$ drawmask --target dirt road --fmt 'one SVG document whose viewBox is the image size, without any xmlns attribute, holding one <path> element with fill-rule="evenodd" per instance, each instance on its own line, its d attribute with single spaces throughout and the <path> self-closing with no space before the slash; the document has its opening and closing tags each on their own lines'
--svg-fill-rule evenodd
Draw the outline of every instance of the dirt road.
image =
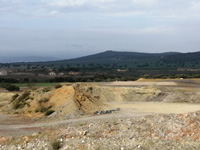
<svg viewBox="0 0 200 150">
<path fill-rule="evenodd" d="M 37 132 L 41 131 L 43 127 L 48 127 L 65 124 L 91 121 L 118 118 L 126 118 L 139 117 L 147 115 L 158 114 L 168 114 L 175 113 L 173 114 L 182 113 L 186 113 L 195 111 L 200 110 L 200 105 L 194 104 L 184 104 L 174 103 L 152 102 L 143 102 L 139 103 L 134 102 L 136 103 L 108 103 L 111 107 L 112 108 L 120 108 L 120 111 L 111 114 L 101 115 L 89 115 L 84 117 L 66 120 L 49 122 L 42 122 L 30 120 L 23 120 L 19 119 L 15 116 L 0 114 L 0 136 L 13 136 L 28 135 Z"/>
<path fill-rule="evenodd" d="M 135 103 L 129 102 L 117 103 L 113 102 L 115 103 L 108 103 L 114 108 L 121 108 L 121 113 L 124 114 L 128 114 L 126 113 L 131 112 L 132 115 L 134 115 L 138 113 L 153 114 L 171 114 L 185 113 L 192 112 L 200 110 L 200 104 L 196 104 L 178 103 L 174 103 L 156 102 L 133 102 Z M 126 116 L 128 115 L 124 115 Z"/>
</svg>

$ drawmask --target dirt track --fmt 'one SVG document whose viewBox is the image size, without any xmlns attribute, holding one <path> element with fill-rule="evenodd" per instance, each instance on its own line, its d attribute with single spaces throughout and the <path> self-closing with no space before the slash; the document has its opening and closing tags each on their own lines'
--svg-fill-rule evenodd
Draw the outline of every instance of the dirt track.
<svg viewBox="0 0 200 150">
<path fill-rule="evenodd" d="M 79 118 L 60 121 L 48 122 L 34 122 L 30 120 L 20 120 L 15 117 L 16 116 L 4 115 L 0 115 L 0 136 L 12 136 L 27 135 L 40 131 L 42 127 L 50 127 L 52 126 L 65 124 L 82 122 L 87 121 L 101 120 L 108 119 L 118 118 L 139 117 L 148 115 L 157 114 L 186 113 L 195 111 L 200 110 L 200 105 L 192 104 L 179 104 L 175 103 L 145 102 L 139 103 L 141 102 L 137 103 L 106 103 L 112 106 L 114 108 L 118 108 L 122 109 L 118 112 L 116 112 L 111 114 L 101 115 L 92 115 Z"/>
<path fill-rule="evenodd" d="M 121 108 L 121 112 L 123 115 L 128 113 L 129 112 L 131 113 L 130 116 L 135 116 L 133 115 L 140 113 L 138 114 L 142 114 L 144 113 L 148 115 L 149 114 L 172 114 L 185 113 L 192 112 L 200 110 L 200 106 L 199 104 L 195 104 L 177 103 L 173 103 L 155 102 L 136 102 L 134 103 L 111 103 L 109 104 L 113 106 L 113 108 Z"/>
</svg>

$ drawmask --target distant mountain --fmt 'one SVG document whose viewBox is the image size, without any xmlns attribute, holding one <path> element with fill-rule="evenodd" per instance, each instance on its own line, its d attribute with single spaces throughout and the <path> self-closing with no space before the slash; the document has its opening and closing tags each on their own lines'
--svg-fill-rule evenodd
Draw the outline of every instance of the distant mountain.
<svg viewBox="0 0 200 150">
<path fill-rule="evenodd" d="M 55 61 L 59 59 L 52 57 L 47 57 L 33 56 L 27 56 L 25 57 L 0 57 L 0 63 L 9 63 L 24 62 L 42 62 L 51 61 Z"/>
<path fill-rule="evenodd" d="M 114 51 L 108 50 L 110 51 L 107 51 L 91 55 L 77 58 L 73 59 L 70 59 L 57 61 L 57 63 L 108 63 L 123 62 L 140 61 L 144 61 L 142 60 L 148 61 L 152 61 L 159 60 L 166 57 L 170 55 L 181 54 L 177 52 L 157 53 L 148 53 L 130 52 L 122 52 Z"/>
<path fill-rule="evenodd" d="M 160 58 L 158 57 L 174 54 L 178 54 L 176 53 L 147 53 L 131 52 L 121 52 L 113 51 L 109 50 L 111 51 L 107 51 L 100 53 L 96 54 L 83 57 L 77 58 L 79 60 L 84 60 L 93 59 L 97 60 L 98 59 L 103 59 L 101 58 L 106 59 L 104 58 L 112 59 L 116 59 L 120 60 L 127 59 L 137 59 L 135 60 L 141 59 L 145 59 Z"/>
<path fill-rule="evenodd" d="M 31 62 L 28 64 L 42 65 L 58 67 L 65 66 L 76 67 L 84 67 L 84 66 L 92 68 L 92 67 L 107 66 L 113 66 L 117 67 L 126 66 L 129 68 L 150 69 L 154 69 L 158 68 L 165 69 L 173 68 L 173 69 L 186 67 L 184 68 L 200 68 L 200 52 L 196 52 L 182 53 L 177 52 L 155 53 L 150 53 L 128 52 L 124 52 L 114 51 L 108 50 L 110 51 L 107 51 L 95 54 L 77 58 L 72 59 L 60 60 L 56 60 L 55 58 L 43 57 L 33 57 L 15 58 L 9 59 L 9 62 Z M 0 62 L 5 62 L 5 60 L 0 60 Z"/>
</svg>

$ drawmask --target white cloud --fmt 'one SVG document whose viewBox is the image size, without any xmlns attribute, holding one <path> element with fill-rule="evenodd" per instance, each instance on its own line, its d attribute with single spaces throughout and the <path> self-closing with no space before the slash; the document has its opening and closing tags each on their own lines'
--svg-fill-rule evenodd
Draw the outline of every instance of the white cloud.
<svg viewBox="0 0 200 150">
<path fill-rule="evenodd" d="M 79 6 L 84 4 L 85 2 L 85 0 L 55 0 L 51 2 L 50 5 L 54 6 L 63 7 L 67 7 L 65 6 L 70 7 Z"/>
<path fill-rule="evenodd" d="M 146 28 L 141 30 L 141 33 L 150 34 L 170 34 L 177 30 L 178 29 L 176 29 L 172 27 L 148 27 Z"/>
<path fill-rule="evenodd" d="M 191 1 L 190 4 L 190 14 L 192 14 L 194 16 L 200 16 L 200 2 L 198 1 Z"/>
<path fill-rule="evenodd" d="M 50 2 L 50 5 L 61 7 L 73 7 L 85 5 L 94 5 L 98 6 L 98 5 L 106 3 L 114 2 L 117 0 L 54 0 Z"/>
<path fill-rule="evenodd" d="M 158 0 L 131 0 L 132 2 L 132 3 L 145 6 L 152 6 L 157 4 L 158 2 Z"/>
<path fill-rule="evenodd" d="M 63 15 L 68 15 L 69 13 L 80 14 L 84 12 L 93 14 L 97 13 L 113 15 L 126 16 L 130 15 L 131 16 L 135 15 L 158 16 L 164 17 L 169 16 L 175 16 L 180 17 L 184 16 L 188 17 L 193 16 L 197 16 L 200 9 L 200 2 L 196 0 L 170 0 L 166 1 L 162 0 L 108 0 L 39 0 L 35 1 L 19 0 L 0 0 L 0 8 L 1 16 L 5 14 L 20 15 L 28 15 L 32 16 L 36 15 L 38 17 L 40 13 L 42 17 L 60 15 L 63 17 Z"/>
<path fill-rule="evenodd" d="M 190 4 L 191 9 L 198 10 L 200 9 L 200 2 L 191 1 Z"/>
<path fill-rule="evenodd" d="M 0 43 L 2 47 L 9 47 L 10 50 L 15 49 L 28 49 L 31 47 L 39 50 L 44 49 L 51 49 L 49 50 L 59 49 L 65 51 L 66 47 L 66 42 L 77 44 L 70 47 L 79 50 L 78 45 L 90 44 L 94 44 L 95 48 L 91 48 L 85 47 L 85 50 L 92 49 L 105 49 L 121 47 L 129 48 L 140 42 L 137 46 L 145 48 L 145 41 L 154 41 L 154 43 L 163 38 L 163 43 L 174 42 L 174 46 L 177 39 L 185 39 L 189 41 L 194 41 L 199 44 L 199 36 L 198 32 L 200 23 L 200 4 L 199 0 L 119 0 L 0 0 L 0 27 L 16 28 L 16 33 L 9 29 L 3 35 L 3 30 L 0 30 Z M 191 47 L 191 42 L 187 45 L 181 42 L 175 47 L 179 47 L 182 43 L 182 47 Z M 20 29 L 30 29 L 31 32 L 26 31 L 25 33 L 17 32 Z M 155 47 L 158 45 L 149 43 L 149 47 Z M 63 32 L 64 29 L 70 32 Z M 52 31 L 50 35 L 47 31 Z M 133 41 L 138 41 L 134 45 Z M 164 46 L 160 44 L 161 49 Z M 39 30 L 42 32 L 34 32 Z"/>
</svg>

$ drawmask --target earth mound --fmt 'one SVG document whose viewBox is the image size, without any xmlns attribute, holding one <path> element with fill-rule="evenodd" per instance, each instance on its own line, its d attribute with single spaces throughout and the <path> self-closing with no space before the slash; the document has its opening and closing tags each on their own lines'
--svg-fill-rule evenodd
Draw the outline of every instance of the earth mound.
<svg viewBox="0 0 200 150">
<path fill-rule="evenodd" d="M 88 84 L 76 84 L 72 85 L 63 85 L 62 87 L 55 89 L 45 88 L 41 88 L 34 90 L 28 91 L 22 92 L 24 93 L 12 95 L 12 100 L 10 100 L 9 104 L 4 107 L 4 110 L 20 114 L 27 116 L 34 117 L 41 117 L 45 115 L 47 116 L 52 114 L 52 116 L 57 115 L 55 116 L 64 117 L 62 116 L 69 117 L 75 117 L 80 116 L 84 114 L 92 114 L 96 111 L 104 110 L 107 106 L 101 102 L 100 102 L 98 98 L 92 95 L 92 88 L 93 87 Z"/>
</svg>

